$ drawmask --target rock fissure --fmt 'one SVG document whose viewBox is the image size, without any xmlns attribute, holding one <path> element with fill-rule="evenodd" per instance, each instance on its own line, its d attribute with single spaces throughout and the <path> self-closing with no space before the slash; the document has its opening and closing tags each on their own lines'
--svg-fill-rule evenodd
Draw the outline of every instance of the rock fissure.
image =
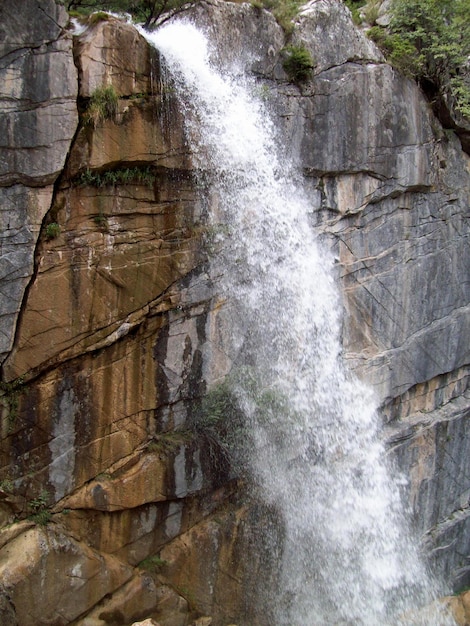
<svg viewBox="0 0 470 626">
<path fill-rule="evenodd" d="M 201 606 L 214 623 L 269 624 L 269 613 L 259 599 L 247 553 L 267 572 L 282 544 L 273 548 L 255 507 L 241 502 L 241 486 L 202 439 L 179 439 L 193 417 L 194 406 L 236 366 L 241 342 L 249 342 L 235 309 L 216 295 L 221 276 L 208 275 L 206 262 L 211 242 L 204 225 L 206 184 L 197 183 L 211 171 L 196 171 L 185 137 L 183 114 L 159 69 L 158 56 L 131 25 L 109 18 L 70 40 L 66 13 L 49 0 L 37 7 L 20 2 L 16 15 L 6 16 L 5 33 L 16 32 L 14 43 L 6 39 L 2 51 L 0 117 L 8 115 L 9 148 L 0 162 L 1 197 L 0 344 L 4 381 L 26 380 L 9 432 L 4 428 L 0 448 L 0 477 L 18 493 L 0 501 L 0 529 L 5 541 L 2 563 L 11 571 L 9 593 L 18 625 L 35 626 L 39 614 L 44 624 L 131 623 L 145 615 L 157 615 L 162 626 L 186 626 Z M 304 173 L 314 227 L 334 251 L 345 310 L 343 350 L 351 367 L 373 387 L 383 407 L 392 452 L 410 483 L 406 489 L 420 532 L 428 534 L 431 560 L 458 583 L 469 581 L 470 517 L 465 494 L 468 487 L 468 333 L 470 329 L 468 262 L 468 164 L 455 137 L 445 137 L 417 87 L 391 70 L 371 42 L 355 28 L 342 2 L 313 2 L 297 19 L 292 39 L 308 48 L 318 63 L 310 82 L 300 90 L 286 83 L 279 56 L 286 38 L 270 14 L 240 4 L 199 2 L 187 14 L 210 27 L 221 62 L 236 60 L 239 49 L 252 52 L 250 75 L 266 78 L 268 106 L 282 144 Z M 85 128 L 80 119 L 96 87 L 112 84 L 119 98 L 118 115 Z M 153 177 L 151 184 L 82 185 L 88 172 L 95 176 L 149 166 Z M 53 523 L 44 531 L 31 522 L 14 522 L 16 505 L 27 516 L 30 502 L 43 502 L 52 503 Z M 134 566 L 153 556 L 153 575 L 138 572 Z M 60 225 L 57 238 L 46 236 L 48 224 Z M 47 18 L 42 36 L 33 26 Z M 57 538 L 43 546 L 42 532 Z M 50 593 L 40 593 L 41 575 Z"/>
</svg>

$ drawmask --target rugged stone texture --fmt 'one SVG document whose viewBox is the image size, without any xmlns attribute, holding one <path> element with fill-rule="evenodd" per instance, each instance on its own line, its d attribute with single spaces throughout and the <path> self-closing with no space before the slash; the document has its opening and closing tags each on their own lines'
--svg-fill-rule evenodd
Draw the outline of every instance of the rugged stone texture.
<svg viewBox="0 0 470 626">
<path fill-rule="evenodd" d="M 270 624 L 270 607 L 257 598 L 256 570 L 273 573 L 268 583 L 275 597 L 276 566 L 283 539 L 273 534 L 272 513 L 237 499 L 242 489 L 209 441 L 193 430 L 194 409 L 209 385 L 227 374 L 239 348 L 229 317 L 206 274 L 204 210 L 193 175 L 190 154 L 186 146 L 181 111 L 160 75 L 158 56 L 131 26 L 111 18 L 87 28 L 73 41 L 77 80 L 64 12 L 48 0 L 19 4 L 1 22 L 7 33 L 23 32 L 21 46 L 8 35 L 2 42 L 3 96 L 0 123 L 10 127 L 11 161 L 0 170 L 2 241 L 1 333 L 3 411 L 0 456 L 0 616 L 8 626 L 35 624 L 90 626 L 127 625 L 149 618 L 162 626 Z M 308 46 L 316 62 L 312 80 L 300 88 L 289 83 L 281 62 L 286 38 L 272 16 L 251 6 L 211 1 L 195 5 L 191 18 L 210 29 L 218 63 L 237 63 L 240 49 L 251 54 L 250 68 L 277 123 L 286 150 L 303 168 L 318 232 L 335 250 L 345 310 L 344 353 L 354 372 L 375 386 L 398 469 L 409 477 L 408 493 L 418 531 L 424 533 L 435 564 L 458 586 L 468 583 L 469 522 L 468 466 L 470 257 L 468 243 L 469 163 L 455 135 L 442 130 L 416 86 L 391 70 L 375 47 L 353 26 L 348 10 L 337 0 L 312 0 L 296 20 L 292 41 Z M 112 84 L 120 98 L 116 117 L 88 125 L 83 114 L 94 89 Z M 26 517 L 39 511 L 50 523 L 44 528 Z M 48 237 L 46 227 L 54 222 L 61 227 L 56 237 Z M 50 80 L 20 80 L 32 73 Z M 55 106 L 61 113 L 61 123 L 53 125 Z M 80 125 L 74 101 L 79 93 Z"/>
<path fill-rule="evenodd" d="M 469 623 L 470 617 L 470 593 L 466 592 L 458 597 L 453 597 L 449 599 L 449 603 L 453 610 L 454 615 L 458 626 L 465 626 Z"/>
<path fill-rule="evenodd" d="M 14 3 L 6 1 L 0 7 L 0 183 L 0 278 L 2 285 L 0 296 L 0 360 L 4 358 L 12 345 L 17 317 L 25 288 L 32 274 L 34 249 L 43 218 L 50 207 L 54 183 L 64 166 L 66 156 L 77 125 L 76 97 L 77 93 L 76 71 L 71 53 L 72 39 L 63 30 L 69 18 L 64 9 L 56 5 L 54 0 L 20 0 Z"/>
<path fill-rule="evenodd" d="M 69 624 L 87 609 L 93 606 L 108 593 L 126 582 L 132 576 L 132 569 L 115 559 L 95 553 L 85 546 L 74 541 L 59 531 L 48 529 L 31 528 L 21 534 L 0 550 L 0 573 L 3 587 L 15 608 L 17 622 L 23 626 L 36 626 L 39 614 L 43 623 L 62 625 Z"/>
<path fill-rule="evenodd" d="M 362 64 L 368 61 L 375 62 L 383 61 L 383 57 L 374 44 L 369 40 L 357 29 L 351 27 L 351 13 L 344 3 L 333 0 L 313 0 L 302 6 L 296 19 L 293 41 L 304 45 L 311 49 L 316 73 L 322 72 L 332 67 L 337 67 L 345 63 L 357 61 Z"/>
<path fill-rule="evenodd" d="M 182 540 L 190 551 L 192 562 L 201 564 L 207 545 L 191 538 L 204 536 L 209 519 L 223 506 L 238 511 L 228 500 L 232 492 L 226 471 L 208 444 L 189 429 L 191 414 L 187 403 L 204 392 L 201 349 L 205 339 L 210 292 L 199 244 L 204 232 L 180 115 L 170 93 L 162 93 L 156 54 L 133 28 L 113 19 L 88 28 L 75 40 L 74 51 L 80 79 L 80 109 L 84 109 L 95 88 L 112 84 L 120 98 L 117 117 L 89 125 L 83 115 L 51 204 L 49 195 L 43 211 L 49 210 L 42 237 L 37 241 L 35 272 L 29 286 L 13 349 L 4 363 L 4 403 L 2 436 L 2 518 L 6 524 L 36 512 L 55 521 L 42 531 L 31 522 L 16 522 L 4 535 L 0 563 L 11 575 L 3 584 L 5 611 L 17 606 L 24 594 L 31 596 L 11 618 L 28 625 L 36 609 L 46 624 L 127 624 L 151 615 L 162 626 L 184 626 L 200 613 L 190 592 L 177 586 L 182 572 L 173 567 L 163 579 L 150 560 L 174 539 Z M 207 561 L 209 586 L 218 585 L 221 604 L 240 607 L 246 576 L 235 587 L 221 584 L 217 569 L 225 567 L 227 543 L 231 554 L 241 560 L 242 550 L 225 531 L 221 521 L 218 546 Z M 74 592 L 68 581 L 67 566 L 55 552 L 71 552 L 78 561 L 69 567 L 82 570 L 83 588 L 61 613 L 58 596 Z M 33 555 L 21 570 L 12 561 L 18 561 L 16 545 Z M 91 555 L 102 563 L 108 579 L 88 567 Z M 117 182 L 98 187 L 96 179 L 110 172 L 118 176 Z M 149 575 L 133 568 L 150 558 Z M 134 179 L 123 183 L 118 172 L 134 171 Z M 49 238 L 47 224 L 59 224 L 60 232 Z M 48 570 L 46 580 L 37 573 L 43 566 Z M 16 215 L 13 200 L 7 216 Z M 44 595 L 45 585 L 53 591 Z M 130 49 L 130 58 L 121 52 Z"/>
<path fill-rule="evenodd" d="M 90 97 L 97 88 L 110 85 L 114 87 L 119 96 L 129 96 L 133 94 L 147 94 L 152 93 L 154 83 L 158 78 L 154 55 L 150 48 L 144 44 L 143 38 L 136 29 L 130 28 L 126 23 L 113 19 L 100 21 L 96 24 L 87 27 L 77 39 L 74 52 L 79 70 L 79 92 L 81 97 Z"/>
<path fill-rule="evenodd" d="M 340 45 L 337 61 L 319 67 L 309 89 L 313 95 L 291 105 L 288 97 L 284 106 L 303 121 L 302 133 L 287 124 L 287 137 L 311 180 L 312 198 L 319 211 L 318 227 L 330 236 L 336 253 L 345 306 L 344 342 L 345 356 L 354 371 L 374 386 L 385 420 L 390 420 L 398 468 L 410 478 L 409 493 L 420 533 L 427 531 L 437 569 L 442 569 L 457 587 L 468 584 L 468 523 L 466 496 L 468 485 L 466 422 L 469 413 L 468 384 L 470 304 L 468 222 L 470 190 L 469 161 L 454 133 L 442 130 L 416 86 L 362 49 L 363 62 L 352 54 L 346 59 Z M 326 3 L 313 1 L 300 17 L 298 33 L 317 32 L 315 25 L 323 22 Z M 336 42 L 346 39 L 347 23 L 338 16 L 325 37 L 321 58 L 334 56 Z M 303 38 L 315 56 L 311 35 Z"/>
</svg>

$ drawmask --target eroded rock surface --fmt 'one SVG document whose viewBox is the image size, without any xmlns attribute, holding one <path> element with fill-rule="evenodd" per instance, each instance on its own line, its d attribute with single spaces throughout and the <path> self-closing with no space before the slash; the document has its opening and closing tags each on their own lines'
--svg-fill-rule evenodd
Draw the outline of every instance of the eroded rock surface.
<svg viewBox="0 0 470 626">
<path fill-rule="evenodd" d="M 67 13 L 52 0 L 19 0 L 19 2 L 4 2 L 0 8 L 0 218 L 1 239 L 0 278 L 2 285 L 0 296 L 0 357 L 2 361 L 12 345 L 16 322 L 24 291 L 33 271 L 33 254 L 42 221 L 50 207 L 54 183 L 62 170 L 78 121 L 76 105 L 77 89 L 77 77 L 72 55 L 72 39 L 64 30 L 68 20 Z"/>
<path fill-rule="evenodd" d="M 8 138 L 0 165 L 2 240 L 1 334 L 3 406 L 0 481 L 0 564 L 2 592 L 0 614 L 8 626 L 36 624 L 95 626 L 153 620 L 161 626 L 197 624 L 269 624 L 269 609 L 257 597 L 256 568 L 270 573 L 274 590 L 281 538 L 272 535 L 271 512 L 250 505 L 225 460 L 193 425 L 196 404 L 214 381 L 222 380 L 236 359 L 243 336 L 233 337 L 231 320 L 207 272 L 205 209 L 186 142 L 181 109 L 161 76 L 158 54 L 133 27 L 113 17 L 90 26 L 72 40 L 65 12 L 49 0 L 21 1 L 14 12 L 0 8 L 5 33 L 0 54 L 2 85 L 0 123 Z M 290 84 L 281 64 L 287 37 L 271 15 L 254 7 L 212 1 L 195 5 L 191 18 L 211 31 L 218 63 L 236 63 L 241 49 L 250 54 L 250 69 L 276 122 L 286 153 L 303 168 L 315 228 L 335 251 L 344 305 L 344 354 L 353 371 L 375 387 L 399 470 L 409 477 L 409 496 L 419 531 L 426 534 L 437 567 L 458 586 L 468 581 L 466 557 L 470 547 L 468 480 L 469 350 L 470 255 L 468 246 L 470 177 L 468 158 L 454 134 L 441 128 L 416 86 L 386 65 L 379 51 L 354 27 L 348 10 L 337 0 L 313 0 L 299 13 L 292 39 L 309 47 L 315 62 L 312 80 L 300 87 Z M 95 89 L 112 86 L 119 98 L 116 114 L 90 123 L 85 112 Z"/>
</svg>

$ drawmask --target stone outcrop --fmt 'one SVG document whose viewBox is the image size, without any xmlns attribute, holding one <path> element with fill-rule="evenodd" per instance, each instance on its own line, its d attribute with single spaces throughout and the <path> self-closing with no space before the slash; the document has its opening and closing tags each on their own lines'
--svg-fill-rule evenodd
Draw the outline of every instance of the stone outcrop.
<svg viewBox="0 0 470 626">
<path fill-rule="evenodd" d="M 0 40 L 0 226 L 2 232 L 0 277 L 2 284 L 0 299 L 0 356 L 2 360 L 11 348 L 17 318 L 24 292 L 33 272 L 33 255 L 42 220 L 50 207 L 54 183 L 61 172 L 77 125 L 78 116 L 76 107 L 77 77 L 72 55 L 72 37 L 64 31 L 68 18 L 65 10 L 55 4 L 54 0 L 20 0 L 14 3 L 4 2 L 0 8 L 1 35 Z"/>
<path fill-rule="evenodd" d="M 355 372 L 374 386 L 390 429 L 390 435 L 399 470 L 410 478 L 409 491 L 419 531 L 426 532 L 438 567 L 458 586 L 468 584 L 467 556 L 468 552 L 466 465 L 468 439 L 464 433 L 469 412 L 468 386 L 470 299 L 469 283 L 468 218 L 470 190 L 469 160 L 457 138 L 438 124 L 415 84 L 402 78 L 389 66 L 367 57 L 359 64 L 352 47 L 351 59 L 320 70 L 313 82 L 313 97 L 304 99 L 301 107 L 304 130 L 295 147 L 317 194 L 321 228 L 332 235 L 346 311 L 343 342 L 346 358 Z M 299 32 L 321 19 L 324 6 L 335 2 L 312 2 L 299 19 Z M 336 34 L 322 40 L 324 47 L 333 49 L 346 23 L 336 19 Z"/>
<path fill-rule="evenodd" d="M 271 512 L 251 505 L 217 447 L 194 426 L 194 409 L 213 381 L 223 378 L 237 354 L 207 270 L 205 215 L 186 142 L 181 109 L 161 73 L 158 55 L 132 26 L 112 17 L 89 25 L 73 38 L 64 11 L 51 0 L 21 1 L 13 12 L 0 7 L 1 27 L 6 33 L 0 48 L 0 135 L 6 143 L 0 158 L 1 264 L 2 441 L 0 451 L 0 619 L 9 626 L 47 625 L 106 626 L 152 620 L 161 626 L 213 625 L 269 623 L 269 610 L 256 595 L 256 569 L 271 572 L 273 588 L 280 542 L 272 535 Z M 300 87 L 290 84 L 281 64 L 286 37 L 271 15 L 255 7 L 210 1 L 192 8 L 192 19 L 210 29 L 219 64 L 236 62 L 240 49 L 250 52 L 250 70 L 258 80 L 288 152 L 303 169 L 317 229 L 335 251 L 345 310 L 343 352 L 352 369 L 376 388 L 398 470 L 409 477 L 409 494 L 418 530 L 425 534 L 437 568 L 458 587 L 468 583 L 469 522 L 468 469 L 470 253 L 468 249 L 470 165 L 458 139 L 434 118 L 416 85 L 397 74 L 352 22 L 348 9 L 338 0 L 313 0 L 299 13 L 291 40 L 307 46 L 316 62 L 312 80 Z M 90 121 L 86 111 L 97 88 L 112 87 L 118 99 L 116 113 Z"/>
</svg>

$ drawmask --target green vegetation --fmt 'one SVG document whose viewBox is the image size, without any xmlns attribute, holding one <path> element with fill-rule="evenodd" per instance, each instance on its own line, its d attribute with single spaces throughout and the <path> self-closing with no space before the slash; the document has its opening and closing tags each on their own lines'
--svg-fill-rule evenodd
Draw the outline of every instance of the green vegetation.
<svg viewBox="0 0 470 626">
<path fill-rule="evenodd" d="M 283 63 L 283 67 L 291 81 L 297 84 L 303 83 L 311 77 L 314 66 L 313 60 L 308 50 L 303 46 L 298 46 L 290 45 L 282 50 L 285 56 Z"/>
<path fill-rule="evenodd" d="M 188 603 L 190 610 L 193 611 L 199 610 L 198 609 L 196 598 L 196 595 L 192 589 L 185 585 L 181 586 L 177 585 L 175 588 L 178 594 L 185 598 Z"/>
<path fill-rule="evenodd" d="M 156 177 L 155 173 L 151 166 L 144 167 L 122 168 L 100 172 L 87 169 L 78 175 L 74 182 L 78 186 L 84 186 L 101 187 L 131 184 L 146 184 L 152 187 Z"/>
<path fill-rule="evenodd" d="M 5 493 L 13 493 L 14 489 L 14 485 L 13 481 L 7 478 L 0 481 L 0 491 L 4 492 Z"/>
<path fill-rule="evenodd" d="M 93 219 L 94 223 L 101 229 L 103 230 L 107 230 L 108 228 L 108 222 L 107 218 L 103 213 L 101 210 L 99 214 L 94 216 Z"/>
<path fill-rule="evenodd" d="M 9 382 L 0 382 L 0 397 L 5 408 L 6 408 L 8 415 L 9 430 L 13 427 L 17 416 L 19 403 L 19 397 L 23 392 L 24 394 L 25 386 L 23 377 L 19 377 Z"/>
<path fill-rule="evenodd" d="M 45 233 L 46 238 L 48 241 L 57 238 L 60 234 L 61 230 L 59 224 L 55 222 L 51 222 L 46 226 Z"/>
<path fill-rule="evenodd" d="M 147 452 L 170 453 L 174 453 L 181 447 L 179 446 L 189 443 L 193 438 L 193 434 L 187 430 L 185 431 L 171 431 L 159 434 L 147 444 Z"/>
<path fill-rule="evenodd" d="M 100 472 L 100 473 L 96 475 L 95 480 L 100 481 L 107 481 L 111 479 L 112 477 L 110 473 L 108 472 Z"/>
<path fill-rule="evenodd" d="M 379 16 L 380 0 L 370 0 L 363 8 L 363 13 L 365 22 L 369 24 L 374 25 Z"/>
<path fill-rule="evenodd" d="M 88 20 L 90 24 L 96 24 L 100 22 L 107 21 L 109 20 L 109 13 L 107 13 L 102 11 L 98 11 L 93 13 L 89 16 L 89 20 Z"/>
<path fill-rule="evenodd" d="M 27 518 L 39 525 L 44 526 L 48 524 L 51 519 L 52 514 L 48 507 L 49 494 L 46 490 L 42 490 L 38 497 L 32 500 L 28 503 L 28 507 L 31 513 Z"/>
<path fill-rule="evenodd" d="M 143 23 L 145 28 L 151 28 L 164 23 L 169 17 L 182 12 L 195 4 L 199 0 L 60 0 L 73 17 L 86 19 L 94 23 L 107 19 L 106 14 L 102 11 L 124 12 L 129 13 L 135 22 Z M 293 26 L 292 21 L 297 14 L 299 7 L 304 4 L 304 0 L 251 0 L 253 6 L 260 9 L 264 8 L 272 12 L 278 22 L 288 34 L 292 32 Z"/>
<path fill-rule="evenodd" d="M 405 75 L 418 81 L 431 98 L 451 97 L 454 109 L 466 117 L 470 117 L 470 81 L 468 63 L 470 52 L 470 0 L 394 0 L 391 9 L 391 22 L 388 30 L 376 26 L 367 33 L 381 48 L 390 63 Z"/>
<path fill-rule="evenodd" d="M 263 0 L 264 8 L 272 12 L 277 21 L 287 34 L 290 34 L 293 30 L 293 20 L 296 16 L 300 7 L 305 4 L 304 0 Z"/>
<path fill-rule="evenodd" d="M 189 0 L 60 0 L 73 17 L 84 17 L 91 15 L 90 20 L 94 23 L 107 18 L 107 14 L 102 11 L 123 12 L 129 13 L 134 21 L 142 23 L 147 28 L 164 23 L 168 17 L 183 11 L 194 3 L 194 1 Z"/>
<path fill-rule="evenodd" d="M 193 427 L 197 435 L 209 445 L 209 452 L 217 467 L 217 462 L 226 462 L 232 473 L 238 477 L 248 477 L 250 472 L 248 457 L 253 444 L 253 424 L 260 425 L 282 441 L 298 421 L 298 417 L 291 408 L 287 397 L 278 390 L 265 387 L 251 368 L 245 367 L 231 374 L 221 383 L 212 388 L 202 399 L 193 419 Z M 245 407 L 249 407 L 248 414 Z"/>
<path fill-rule="evenodd" d="M 166 565 L 167 565 L 167 561 L 163 559 L 158 555 L 154 555 L 146 558 L 139 563 L 138 566 L 140 568 L 153 573 L 159 570 Z"/>
<path fill-rule="evenodd" d="M 358 25 L 362 22 L 359 10 L 364 4 L 364 0 L 344 0 L 345 5 L 350 9 L 354 23 Z"/>
<path fill-rule="evenodd" d="M 114 119 L 117 113 L 119 98 L 113 86 L 100 87 L 95 90 L 91 96 L 86 110 L 84 114 L 84 123 L 93 127 L 107 119 Z"/>
<path fill-rule="evenodd" d="M 243 413 L 234 390 L 232 379 L 227 378 L 208 392 L 202 399 L 193 416 L 191 427 L 195 434 L 207 447 L 207 453 L 215 467 L 230 469 L 239 475 L 243 469 L 243 453 L 246 432 Z"/>
</svg>

